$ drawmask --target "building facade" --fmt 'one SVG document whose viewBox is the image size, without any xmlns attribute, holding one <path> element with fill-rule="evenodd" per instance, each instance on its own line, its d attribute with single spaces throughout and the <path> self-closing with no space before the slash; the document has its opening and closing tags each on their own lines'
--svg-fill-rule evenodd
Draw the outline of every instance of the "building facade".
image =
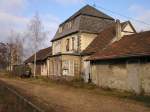
<svg viewBox="0 0 150 112">
<path fill-rule="evenodd" d="M 77 77 L 77 78 L 81 76 L 82 72 L 82 54 L 81 56 L 82 51 L 86 49 L 91 42 L 97 37 L 98 33 L 108 26 L 114 22 L 114 19 L 111 17 L 107 15 L 88 5 L 78 11 L 73 15 L 61 24 L 60 25 L 54 37 L 51 42 L 52 42 L 52 56 L 49 57 L 50 72 L 49 70 L 50 77 L 51 76 L 60 76 Z"/>
</svg>

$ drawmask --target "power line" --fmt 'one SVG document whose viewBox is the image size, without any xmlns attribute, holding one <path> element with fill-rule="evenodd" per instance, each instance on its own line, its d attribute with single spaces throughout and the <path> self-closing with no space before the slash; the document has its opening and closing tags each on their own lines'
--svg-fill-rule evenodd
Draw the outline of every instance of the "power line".
<svg viewBox="0 0 150 112">
<path fill-rule="evenodd" d="M 115 12 L 111 10 L 106 9 L 98 5 L 94 5 L 98 8 L 100 8 L 104 10 L 112 13 L 113 14 L 115 14 L 121 16 L 125 18 L 130 19 L 134 21 L 139 22 L 143 24 L 148 25 L 150 28 L 150 24 L 146 22 L 132 18 L 133 17 L 126 16 L 122 14 Z"/>
<path fill-rule="evenodd" d="M 93 2 L 93 6 L 104 10 L 111 13 L 124 18 L 137 22 L 145 25 L 145 27 L 146 27 L 150 28 L 150 23 L 147 23 L 147 22 L 136 19 L 135 19 L 132 17 L 127 16 L 116 12 L 109 9 L 107 9 L 101 6 L 96 4 L 95 0 Z M 85 2 L 83 2 L 87 4 L 89 3 Z"/>
</svg>

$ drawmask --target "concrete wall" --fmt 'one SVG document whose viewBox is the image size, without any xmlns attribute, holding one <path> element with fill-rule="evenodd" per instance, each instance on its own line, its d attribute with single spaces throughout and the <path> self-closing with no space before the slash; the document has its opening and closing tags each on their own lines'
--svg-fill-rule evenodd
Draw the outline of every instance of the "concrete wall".
<svg viewBox="0 0 150 112">
<path fill-rule="evenodd" d="M 140 80 L 141 82 L 140 81 L 143 91 L 145 91 L 145 93 L 150 93 L 150 63 L 142 63 L 140 67 L 140 78 L 141 78 Z"/>
<path fill-rule="evenodd" d="M 138 94 L 144 91 L 145 93 L 150 94 L 150 63 L 145 63 L 138 61 L 134 62 L 126 61 L 124 62 L 115 63 L 109 62 L 96 62 L 92 63 L 91 68 L 92 82 L 97 85 L 104 88 L 118 89 L 119 90 L 128 91 L 138 93 Z"/>
</svg>

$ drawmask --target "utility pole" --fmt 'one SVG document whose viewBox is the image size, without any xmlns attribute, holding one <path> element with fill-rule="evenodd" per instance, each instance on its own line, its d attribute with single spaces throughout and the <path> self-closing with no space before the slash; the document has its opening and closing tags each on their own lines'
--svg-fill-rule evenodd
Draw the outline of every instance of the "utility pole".
<svg viewBox="0 0 150 112">
<path fill-rule="evenodd" d="M 35 37 L 35 48 L 34 61 L 34 77 L 36 77 L 36 57 L 37 59 L 36 53 L 37 41 L 38 34 L 36 34 Z"/>
<path fill-rule="evenodd" d="M 34 67 L 33 72 L 33 77 L 36 77 L 37 73 L 36 74 L 37 69 L 36 71 L 37 67 L 36 69 L 37 65 L 36 66 L 37 62 L 37 52 L 39 47 L 42 42 L 45 42 L 43 41 L 46 36 L 44 31 L 43 30 L 42 22 L 41 21 L 37 12 L 31 21 L 29 27 L 29 35 L 32 40 L 31 41 L 34 51 L 34 56 L 33 69 Z"/>
<path fill-rule="evenodd" d="M 34 78 L 36 75 L 36 53 L 35 51 L 34 60 Z"/>
<path fill-rule="evenodd" d="M 39 36 L 40 29 L 40 25 L 41 23 L 39 19 L 38 13 L 36 14 L 34 19 L 36 20 L 34 22 L 33 20 L 33 25 L 34 33 L 33 31 L 35 38 L 35 49 L 34 62 L 34 78 L 36 75 L 36 62 L 37 58 L 36 60 L 37 57 L 36 52 L 37 46 L 37 42 L 40 35 Z"/>
</svg>

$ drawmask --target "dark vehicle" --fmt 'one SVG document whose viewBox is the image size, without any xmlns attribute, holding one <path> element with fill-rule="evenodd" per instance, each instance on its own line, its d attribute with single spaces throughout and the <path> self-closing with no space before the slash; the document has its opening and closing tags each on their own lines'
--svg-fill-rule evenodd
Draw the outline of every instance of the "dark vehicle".
<svg viewBox="0 0 150 112">
<path fill-rule="evenodd" d="M 23 78 L 27 78 L 31 76 L 31 70 L 29 66 L 25 65 L 15 65 L 13 68 L 13 70 L 14 74 Z"/>
</svg>

